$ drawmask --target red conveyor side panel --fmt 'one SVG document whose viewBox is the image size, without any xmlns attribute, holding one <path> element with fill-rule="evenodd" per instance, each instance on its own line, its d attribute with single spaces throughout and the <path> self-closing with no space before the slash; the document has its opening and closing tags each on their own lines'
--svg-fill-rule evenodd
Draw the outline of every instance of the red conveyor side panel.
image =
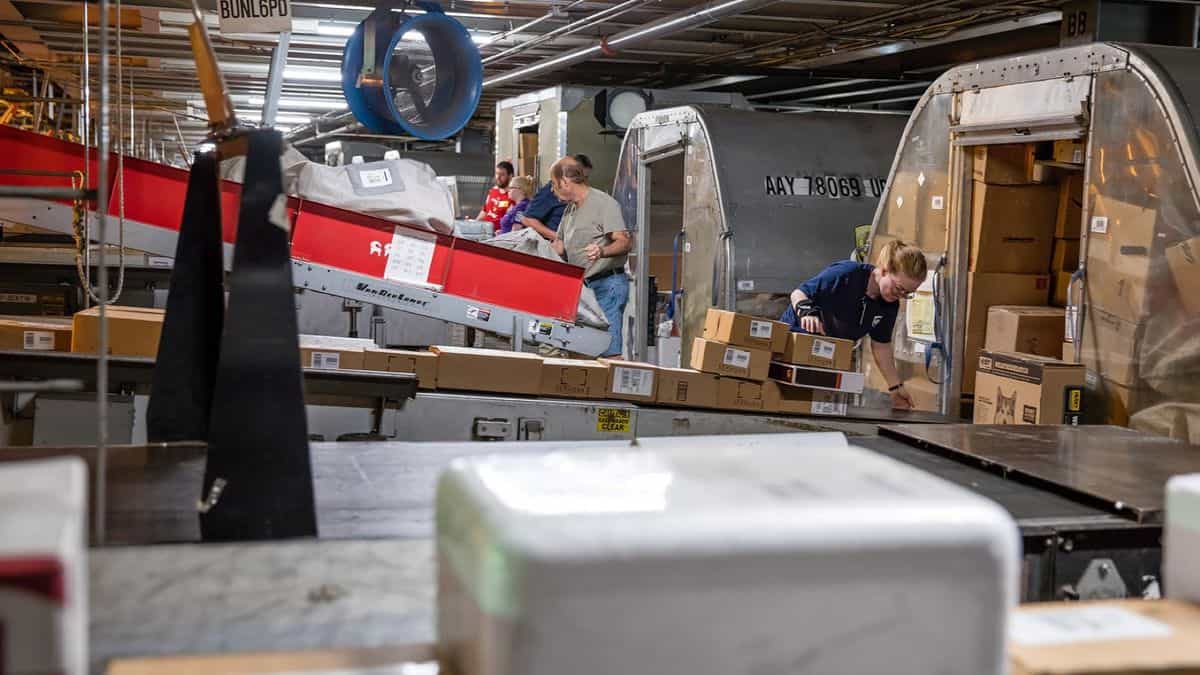
<svg viewBox="0 0 1200 675">
<path fill-rule="evenodd" d="M 583 268 L 464 239 L 456 239 L 454 243 L 453 260 L 444 284 L 446 293 L 521 310 L 537 315 L 562 319 L 571 322 L 575 321 L 582 284 Z"/>
</svg>

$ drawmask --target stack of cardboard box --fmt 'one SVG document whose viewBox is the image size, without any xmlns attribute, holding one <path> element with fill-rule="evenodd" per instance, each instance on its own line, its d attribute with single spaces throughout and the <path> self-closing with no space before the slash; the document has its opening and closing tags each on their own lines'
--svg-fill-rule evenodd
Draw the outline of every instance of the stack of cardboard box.
<svg viewBox="0 0 1200 675">
<path fill-rule="evenodd" d="M 1071 276 L 1078 268 L 1080 255 L 1080 242 L 1082 223 L 1083 173 L 1073 173 L 1064 177 L 1059 185 L 1058 206 L 1055 225 L 1055 235 L 1052 260 L 1050 270 L 1053 285 L 1052 304 L 1061 307 L 1066 307 L 1068 299 L 1067 295 Z M 1076 303 L 1080 302 L 1081 298 L 1076 298 Z"/>
<path fill-rule="evenodd" d="M 725 409 L 763 411 L 771 410 L 770 390 L 765 386 L 773 354 L 784 352 L 790 328 L 784 323 L 718 309 L 708 309 L 703 335 L 693 340 L 690 364 L 694 370 L 717 376 L 716 406 Z"/>
<path fill-rule="evenodd" d="M 851 372 L 854 342 L 825 336 L 794 332 L 787 335 L 785 348 L 777 354 L 769 369 L 768 397 L 770 408 L 777 412 L 823 414 L 845 414 L 847 394 L 861 393 L 864 385 L 863 374 Z"/>
<path fill-rule="evenodd" d="M 1151 204 L 1125 202 L 1095 194 L 1090 203 L 1086 293 L 1088 318 L 1078 342 L 1080 362 L 1096 376 L 1089 378 L 1089 400 L 1098 414 L 1088 418 L 1092 421 L 1126 425 L 1131 413 L 1153 404 L 1156 394 L 1142 382 L 1139 364 L 1142 342 L 1151 312 L 1149 288 L 1165 282 L 1165 269 L 1156 269 L 1153 261 L 1165 252 L 1160 231 L 1158 210 Z M 1191 293 L 1180 293 L 1185 299 Z"/>
<path fill-rule="evenodd" d="M 1048 303 L 1050 278 L 1047 274 L 1054 245 L 1054 234 L 1059 202 L 1059 192 L 1056 185 L 1035 183 L 1035 144 L 1015 144 L 977 147 L 974 158 L 974 177 L 968 283 L 968 303 L 963 361 L 962 394 L 975 392 L 975 366 L 985 342 L 989 309 L 997 305 L 1043 306 Z"/>
</svg>

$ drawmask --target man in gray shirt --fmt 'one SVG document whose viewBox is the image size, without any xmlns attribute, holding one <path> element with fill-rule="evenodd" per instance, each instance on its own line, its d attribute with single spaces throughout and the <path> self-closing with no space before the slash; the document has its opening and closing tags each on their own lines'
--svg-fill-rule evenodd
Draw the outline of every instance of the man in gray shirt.
<svg viewBox="0 0 1200 675">
<path fill-rule="evenodd" d="M 623 316 L 629 293 L 629 281 L 625 271 L 626 258 L 633 240 L 624 222 L 619 204 L 610 196 L 588 185 L 586 172 L 577 162 L 560 160 L 551 168 L 551 183 L 557 196 L 568 205 L 563 215 L 553 247 L 567 262 L 585 268 L 585 283 L 594 293 L 609 323 L 610 345 L 603 357 L 621 357 Z"/>
</svg>

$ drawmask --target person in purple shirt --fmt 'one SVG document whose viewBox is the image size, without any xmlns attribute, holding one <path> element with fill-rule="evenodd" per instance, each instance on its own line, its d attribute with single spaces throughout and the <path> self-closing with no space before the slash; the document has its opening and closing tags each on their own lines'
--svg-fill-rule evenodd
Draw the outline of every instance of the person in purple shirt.
<svg viewBox="0 0 1200 675">
<path fill-rule="evenodd" d="M 529 208 L 530 198 L 534 190 L 533 181 L 530 176 L 520 176 L 512 179 L 509 188 L 509 197 L 513 205 L 500 221 L 499 233 L 506 233 L 525 227 L 522 223 L 524 212 Z"/>
</svg>

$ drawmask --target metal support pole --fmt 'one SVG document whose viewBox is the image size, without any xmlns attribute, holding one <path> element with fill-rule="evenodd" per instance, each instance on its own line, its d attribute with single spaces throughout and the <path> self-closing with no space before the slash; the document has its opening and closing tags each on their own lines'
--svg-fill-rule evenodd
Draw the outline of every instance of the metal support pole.
<svg viewBox="0 0 1200 675">
<path fill-rule="evenodd" d="M 97 451 L 95 481 L 95 534 L 97 544 L 104 545 L 106 538 L 106 489 L 108 426 L 108 320 L 106 313 L 106 305 L 108 301 L 108 272 L 105 252 L 107 243 L 108 177 L 110 118 L 109 97 L 110 93 L 109 70 L 109 22 L 110 0 L 99 0 L 100 24 L 99 36 L 100 44 L 100 117 L 98 147 L 97 204 L 100 263 L 98 267 L 98 294 L 99 316 L 97 375 Z"/>
<path fill-rule="evenodd" d="M 287 53 L 290 41 L 290 32 L 285 31 L 279 34 L 277 45 L 273 48 L 260 123 L 260 127 L 274 127 L 278 110 L 278 102 L 282 88 L 283 75 L 287 59 Z"/>
</svg>

